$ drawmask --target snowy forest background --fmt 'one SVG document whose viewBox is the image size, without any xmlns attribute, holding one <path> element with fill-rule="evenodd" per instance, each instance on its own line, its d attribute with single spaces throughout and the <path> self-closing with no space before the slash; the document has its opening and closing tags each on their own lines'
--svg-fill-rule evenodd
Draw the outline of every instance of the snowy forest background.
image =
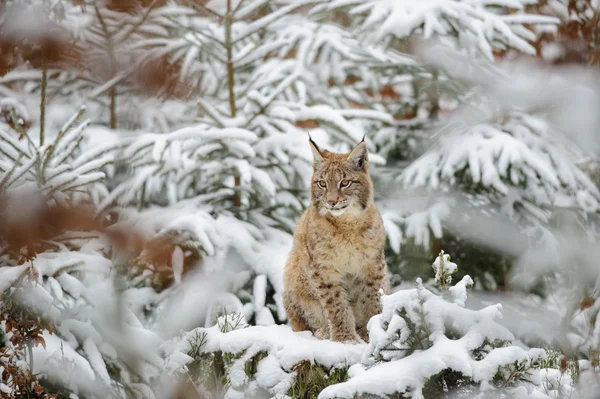
<svg viewBox="0 0 600 399">
<path fill-rule="evenodd" d="M 600 248 L 598 244 L 600 125 L 600 3 L 590 0 L 2 0 L 0 12 L 0 397 L 55 398 L 557 398 L 597 398 L 600 391 Z M 282 274 L 296 221 L 307 204 L 312 159 L 307 133 L 320 145 L 333 151 L 348 151 L 366 135 L 378 204 L 387 232 L 387 261 L 393 276 L 393 294 L 381 297 L 382 312 L 369 322 L 369 344 L 345 345 L 290 331 L 281 302 Z"/>
</svg>

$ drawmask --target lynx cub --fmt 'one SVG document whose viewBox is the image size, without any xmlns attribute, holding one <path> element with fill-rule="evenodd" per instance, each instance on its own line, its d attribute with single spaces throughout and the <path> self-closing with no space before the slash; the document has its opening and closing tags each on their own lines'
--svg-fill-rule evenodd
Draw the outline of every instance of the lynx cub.
<svg viewBox="0 0 600 399">
<path fill-rule="evenodd" d="M 385 233 L 381 218 L 373 200 L 373 184 L 368 172 L 368 150 L 364 140 L 349 154 L 339 154 L 318 148 L 311 138 L 309 141 L 314 157 L 311 193 L 311 205 L 300 218 L 294 236 L 294 244 L 285 267 L 283 303 L 294 331 L 310 330 L 318 337 L 343 342 L 347 341 L 358 342 L 358 336 L 368 341 L 367 323 L 372 316 L 380 312 L 378 293 L 380 288 L 389 294 L 389 278 L 384 256 Z"/>
</svg>

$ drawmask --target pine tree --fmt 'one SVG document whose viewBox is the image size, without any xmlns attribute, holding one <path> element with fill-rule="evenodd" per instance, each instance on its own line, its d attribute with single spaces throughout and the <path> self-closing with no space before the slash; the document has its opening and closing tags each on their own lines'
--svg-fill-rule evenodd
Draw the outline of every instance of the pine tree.
<svg viewBox="0 0 600 399">
<path fill-rule="evenodd" d="M 150 349 L 162 340 L 144 327 L 120 299 L 124 293 L 119 268 L 110 257 L 111 248 L 106 245 L 107 235 L 97 223 L 94 204 L 107 193 L 102 169 L 113 160 L 108 153 L 111 147 L 82 150 L 83 133 L 89 122 L 80 120 L 86 109 L 82 108 L 78 114 L 74 115 L 54 137 L 48 137 L 47 144 L 41 145 L 16 120 L 14 124 L 22 134 L 22 140 L 12 137 L 8 131 L 1 131 L 1 144 L 0 189 L 2 226 L 0 235 L 1 315 L 9 345 L 2 347 L 3 389 L 12 395 L 54 395 L 62 390 L 94 396 L 128 392 L 146 392 L 149 375 L 144 369 L 146 363 L 158 367 L 160 358 Z"/>
<path fill-rule="evenodd" d="M 490 306 L 477 311 L 463 308 L 467 297 L 467 289 L 474 284 L 468 275 L 454 285 L 450 277 L 457 271 L 457 265 L 442 251 L 433 264 L 438 294 L 424 288 L 421 278 L 417 279 L 414 289 L 403 290 L 381 298 L 383 313 L 371 319 L 368 326 L 370 341 L 361 364 L 354 365 L 349 371 L 351 377 L 347 382 L 331 386 L 322 391 L 318 398 L 348 398 L 364 395 L 376 395 L 382 397 L 397 397 L 406 394 L 416 397 L 436 397 L 449 394 L 472 395 L 483 392 L 487 395 L 512 395 L 519 389 L 527 395 L 527 384 L 540 384 L 537 368 L 540 360 L 546 359 L 546 353 L 540 349 L 525 350 L 510 344 L 513 335 L 496 321 L 500 314 L 501 305 Z M 546 397 L 540 392 L 536 392 L 541 397 Z"/>
</svg>

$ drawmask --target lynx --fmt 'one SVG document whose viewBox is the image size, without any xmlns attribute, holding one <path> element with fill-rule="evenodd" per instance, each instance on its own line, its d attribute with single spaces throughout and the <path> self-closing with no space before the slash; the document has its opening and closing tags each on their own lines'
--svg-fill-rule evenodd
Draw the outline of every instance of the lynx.
<svg viewBox="0 0 600 399">
<path fill-rule="evenodd" d="M 373 200 L 373 184 L 369 174 L 368 150 L 364 138 L 350 154 L 333 153 L 318 147 L 309 137 L 309 143 L 314 156 L 312 182 L 310 192 L 311 204 L 301 217 L 296 228 L 293 246 L 284 270 L 284 285 L 283 302 L 293 331 L 310 331 L 317 337 L 342 342 L 359 342 L 359 337 L 368 342 L 367 323 L 372 316 L 380 312 L 378 293 L 380 289 L 389 294 L 389 275 L 384 256 L 385 233 L 382 220 Z"/>
</svg>

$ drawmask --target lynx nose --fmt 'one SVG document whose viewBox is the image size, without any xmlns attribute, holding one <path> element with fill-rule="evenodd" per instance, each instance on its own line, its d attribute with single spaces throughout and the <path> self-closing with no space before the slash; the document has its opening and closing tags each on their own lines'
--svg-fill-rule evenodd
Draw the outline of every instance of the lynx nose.
<svg viewBox="0 0 600 399">
<path fill-rule="evenodd" d="M 337 203 L 339 201 L 335 200 L 327 200 L 328 205 L 331 205 L 329 206 L 334 207 Z"/>
</svg>

